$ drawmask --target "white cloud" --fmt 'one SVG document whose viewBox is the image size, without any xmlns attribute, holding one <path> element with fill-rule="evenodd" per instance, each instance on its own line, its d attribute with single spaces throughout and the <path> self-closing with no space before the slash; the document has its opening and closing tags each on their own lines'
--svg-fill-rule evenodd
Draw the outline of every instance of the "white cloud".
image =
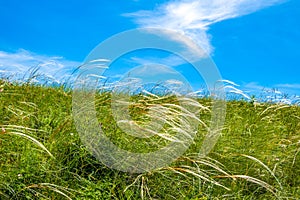
<svg viewBox="0 0 300 200">
<path fill-rule="evenodd" d="M 279 84 L 275 85 L 275 87 L 281 88 L 285 88 L 288 89 L 286 88 L 293 89 L 300 89 L 300 84 Z"/>
<path fill-rule="evenodd" d="M 243 85 L 242 84 L 243 90 L 246 90 L 246 92 L 262 92 L 262 90 L 268 89 L 266 90 L 271 90 L 271 88 L 267 88 L 264 86 L 263 86 L 256 82 L 249 82 L 251 83 L 247 83 Z"/>
<path fill-rule="evenodd" d="M 133 17 L 136 23 L 141 27 L 149 27 L 169 29 L 177 30 L 190 37 L 200 45 L 209 54 L 212 52 L 213 48 L 210 42 L 211 37 L 207 32 L 210 25 L 228 19 L 239 17 L 276 4 L 283 2 L 287 0 L 173 0 L 158 6 L 155 10 L 149 11 L 143 10 L 133 13 L 126 14 L 124 16 Z"/>
<path fill-rule="evenodd" d="M 151 63 L 134 68 L 133 70 L 129 71 L 131 77 L 132 76 L 144 77 L 145 78 L 152 77 L 156 78 L 156 76 L 170 76 L 177 75 L 177 72 L 173 69 L 167 66 L 159 64 Z"/>
<path fill-rule="evenodd" d="M 17 79 L 17 78 L 22 77 L 30 72 L 34 68 L 39 68 L 38 73 L 46 76 L 54 81 L 59 82 L 67 79 L 71 74 L 73 70 L 81 64 L 78 62 L 67 60 L 62 57 L 54 56 L 49 56 L 39 55 L 26 50 L 21 49 L 16 52 L 11 53 L 11 52 L 0 51 L 0 73 L 5 76 L 12 76 Z"/>
<path fill-rule="evenodd" d="M 282 84 L 276 84 L 268 86 L 268 87 L 260 85 L 259 83 L 255 82 L 252 82 L 242 85 L 243 90 L 250 93 L 257 93 L 265 91 L 271 92 L 279 94 L 287 93 L 292 95 L 295 94 L 300 94 L 300 84 L 292 84 L 288 83 Z"/>
<path fill-rule="evenodd" d="M 243 84 L 241 88 L 241 89 L 249 95 L 255 95 L 258 99 L 262 101 L 266 101 L 279 102 L 289 104 L 299 104 L 300 102 L 300 84 L 288 84 L 290 83 L 282 84 L 278 84 L 272 85 L 268 87 L 263 86 L 256 82 L 249 82 L 251 83 Z"/>
<path fill-rule="evenodd" d="M 171 67 L 178 66 L 186 63 L 186 61 L 179 57 L 175 55 L 171 55 L 163 58 L 151 57 L 139 58 L 141 57 L 133 57 L 131 58 L 131 62 L 136 63 L 142 65 L 152 64 L 159 63 L 159 64 Z"/>
<path fill-rule="evenodd" d="M 251 82 L 242 85 L 243 89 L 243 90 L 247 90 L 247 92 L 258 92 L 267 91 L 271 91 L 275 93 L 283 93 L 287 91 L 290 91 L 287 93 L 292 94 L 299 94 L 300 86 L 300 84 L 292 84 L 288 83 L 282 84 L 275 84 L 268 87 L 260 85 L 259 83 L 255 82 Z"/>
</svg>

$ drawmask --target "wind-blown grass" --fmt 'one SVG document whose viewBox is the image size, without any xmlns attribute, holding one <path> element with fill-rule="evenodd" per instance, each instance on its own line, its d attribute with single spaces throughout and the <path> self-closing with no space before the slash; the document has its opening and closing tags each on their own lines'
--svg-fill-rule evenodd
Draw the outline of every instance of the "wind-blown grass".
<svg viewBox="0 0 300 200">
<path fill-rule="evenodd" d="M 74 125 L 71 111 L 72 91 L 61 87 L 52 87 L 37 85 L 12 83 L 5 80 L 0 80 L 0 144 L 0 199 L 277 199 L 300 199 L 300 108 L 296 105 L 289 105 L 247 102 L 242 100 L 232 100 L 227 103 L 227 114 L 224 129 L 222 135 L 213 151 L 206 157 L 199 157 L 198 153 L 210 122 L 212 101 L 208 98 L 200 98 L 195 102 L 190 102 L 199 108 L 198 116 L 200 121 L 197 135 L 187 152 L 167 167 L 160 168 L 146 173 L 138 174 L 131 174 L 110 169 L 99 162 L 90 154 L 82 143 Z M 112 140 L 124 148 L 143 151 L 144 145 L 153 145 L 154 150 L 157 146 L 148 138 L 144 138 L 144 144 L 139 140 L 129 136 L 123 136 L 114 120 L 109 108 L 112 100 L 110 92 L 103 92 L 96 95 L 96 106 L 103 129 Z M 179 104 L 175 99 L 160 97 L 151 98 L 147 95 L 143 97 L 132 97 L 132 101 L 136 102 L 131 108 L 131 117 L 139 123 L 149 119 L 149 113 L 171 111 L 179 114 L 178 109 Z M 172 135 L 157 135 L 158 144 L 164 145 L 177 138 Z M 168 114 L 169 127 L 175 126 L 176 122 Z M 189 114 L 187 109 L 183 114 Z M 158 115 L 156 119 L 163 120 Z"/>
</svg>

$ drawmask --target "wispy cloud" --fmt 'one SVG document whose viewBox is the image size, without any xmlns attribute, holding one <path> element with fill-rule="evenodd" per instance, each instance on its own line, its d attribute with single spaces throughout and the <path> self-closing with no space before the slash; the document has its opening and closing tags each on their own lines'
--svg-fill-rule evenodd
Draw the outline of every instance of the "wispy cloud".
<svg viewBox="0 0 300 200">
<path fill-rule="evenodd" d="M 214 50 L 210 42 L 211 37 L 207 32 L 210 26 L 215 23 L 225 20 L 238 17 L 249 14 L 264 8 L 287 1 L 288 0 L 174 0 L 160 5 L 153 10 L 143 10 L 133 13 L 125 14 L 125 16 L 132 17 L 137 24 L 141 27 L 149 27 L 173 29 L 181 32 L 194 40 L 209 54 Z"/>
<path fill-rule="evenodd" d="M 243 90 L 247 92 L 247 93 L 258 94 L 264 92 L 262 91 L 274 92 L 272 93 L 282 94 L 286 93 L 292 95 L 300 95 L 300 84 L 289 84 L 291 83 L 279 84 L 269 85 L 268 87 L 260 85 L 259 83 L 255 82 L 251 82 L 242 85 Z"/>
<path fill-rule="evenodd" d="M 275 86 L 275 87 L 282 88 L 298 89 L 300 89 L 300 84 L 278 84 L 276 85 Z"/>
<path fill-rule="evenodd" d="M 242 86 L 243 90 L 245 90 L 245 92 L 250 93 L 261 93 L 262 91 L 267 89 L 268 90 L 272 90 L 272 88 L 270 88 L 263 86 L 256 82 L 252 82 L 244 84 Z"/>
<path fill-rule="evenodd" d="M 7 76 L 15 76 L 13 77 L 23 76 L 27 73 L 33 68 L 39 68 L 38 72 L 52 79 L 53 81 L 60 82 L 67 79 L 71 74 L 74 69 L 80 65 L 79 62 L 67 60 L 62 57 L 55 56 L 51 56 L 39 55 L 32 52 L 25 50 L 21 49 L 16 52 L 10 52 L 0 51 L 0 73 Z"/>
<path fill-rule="evenodd" d="M 263 86 L 256 82 L 250 82 L 252 83 L 242 84 L 241 89 L 247 93 L 249 95 L 255 95 L 256 98 L 260 101 L 279 102 L 289 104 L 299 104 L 300 102 L 300 84 L 287 84 L 289 83 L 283 84 L 278 84 L 272 85 L 268 87 Z"/>
<path fill-rule="evenodd" d="M 131 62 L 136 63 L 141 65 L 145 65 L 149 64 L 158 63 L 158 60 L 160 64 L 172 67 L 181 65 L 186 63 L 186 61 L 179 57 L 174 55 L 170 55 L 170 56 L 162 58 L 152 57 L 146 57 L 142 58 L 138 57 L 133 57 L 131 58 Z"/>
</svg>

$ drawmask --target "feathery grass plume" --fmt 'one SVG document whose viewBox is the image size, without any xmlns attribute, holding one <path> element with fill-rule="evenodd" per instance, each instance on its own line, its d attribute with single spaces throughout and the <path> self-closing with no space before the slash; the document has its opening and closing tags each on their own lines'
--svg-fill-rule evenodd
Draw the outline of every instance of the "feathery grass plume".
<svg viewBox="0 0 300 200">
<path fill-rule="evenodd" d="M 57 193 L 61 195 L 67 199 L 69 200 L 73 200 L 72 199 L 70 196 L 70 195 L 75 196 L 70 192 L 75 192 L 77 191 L 68 188 L 53 184 L 49 183 L 38 183 L 40 184 L 36 184 L 30 185 L 24 188 L 24 189 L 29 190 L 38 195 L 45 198 L 50 199 L 33 189 L 47 189 Z"/>
<path fill-rule="evenodd" d="M 252 99 L 243 91 L 237 88 L 238 86 L 239 88 L 239 85 L 231 81 L 227 80 L 220 80 L 220 82 L 225 83 L 224 87 L 222 87 L 226 90 L 227 94 L 234 94 L 239 95 L 243 97 L 247 100 L 248 100 Z M 230 97 L 233 98 L 234 100 L 234 97 Z"/>
<path fill-rule="evenodd" d="M 218 162 L 210 158 L 197 158 L 193 156 L 191 157 L 183 156 L 177 159 L 176 164 L 172 164 L 172 166 L 160 168 L 147 173 L 138 175 L 135 179 L 132 184 L 125 188 L 124 192 L 135 185 L 141 178 L 140 184 L 141 194 L 143 194 L 145 189 L 147 195 L 151 198 L 151 193 L 150 195 L 151 188 L 146 187 L 144 181 L 148 179 L 147 176 L 152 176 L 157 174 L 168 177 L 169 176 L 172 181 L 172 174 L 177 174 L 181 176 L 185 179 L 187 184 L 194 178 L 207 182 L 225 189 L 230 190 L 229 188 L 221 184 L 213 179 L 212 177 L 220 173 L 224 175 L 231 176 L 218 166 Z M 203 166 L 211 168 L 211 170 L 204 169 Z"/>
<path fill-rule="evenodd" d="M 162 148 L 168 145 L 167 148 L 173 148 L 177 145 L 178 149 L 173 149 L 181 154 L 189 145 L 193 140 L 198 128 L 198 123 L 206 127 L 206 125 L 198 116 L 200 111 L 208 108 L 202 105 L 198 101 L 182 96 L 166 95 L 158 94 L 145 90 L 141 90 L 141 93 L 134 94 L 130 94 L 130 91 L 116 90 L 112 94 L 111 101 L 111 105 L 106 96 L 101 95 L 95 100 L 96 110 L 98 106 L 100 110 L 98 118 L 101 123 L 101 127 L 105 130 L 114 129 L 108 132 L 117 132 L 109 138 L 117 142 L 121 142 L 120 148 L 127 148 L 131 151 L 141 150 L 149 152 L 150 148 Z M 149 154 L 145 154 L 143 159 L 149 158 L 148 162 L 156 163 L 161 167 L 166 161 L 165 159 L 171 159 L 171 154 L 169 158 L 165 157 L 155 159 Z M 144 165 L 148 163 L 139 162 L 139 157 L 133 156 L 129 156 L 125 161 L 127 166 L 128 162 L 138 162 Z M 150 138 L 147 140 L 135 139 L 137 138 Z M 112 117 L 106 112 L 110 110 Z M 129 145 L 125 143 L 135 143 L 135 145 Z M 148 169 L 141 166 L 141 169 L 145 170 Z M 122 155 L 127 152 L 119 152 Z M 113 116 L 114 122 L 110 121 Z M 107 109 L 103 108 L 106 104 Z M 108 120 L 111 123 L 107 124 Z M 79 109 L 83 109 L 81 106 Z M 137 167 L 135 164 L 133 167 Z"/>
<path fill-rule="evenodd" d="M 282 188 L 282 187 L 281 183 L 278 178 L 277 178 L 272 170 L 261 161 L 258 159 L 252 156 L 247 155 L 243 154 L 239 155 L 242 156 L 252 160 L 258 163 L 268 171 L 275 179 L 280 187 L 281 190 Z"/>
<path fill-rule="evenodd" d="M 32 142 L 42 149 L 50 155 L 50 157 L 54 158 L 54 157 L 50 152 L 43 144 L 33 137 L 25 133 L 27 133 L 33 131 L 33 132 L 37 131 L 39 132 L 43 132 L 45 131 L 29 128 L 21 126 L 11 125 L 2 125 L 6 131 L 5 133 L 8 134 L 19 136 L 28 140 Z"/>
<path fill-rule="evenodd" d="M 276 189 L 267 183 L 261 180 L 250 176 L 244 175 L 226 175 L 222 176 L 216 176 L 216 178 L 226 178 L 243 179 L 250 182 L 254 183 L 266 189 L 270 192 L 275 196 L 278 198 L 279 198 L 279 197 L 276 192 L 277 192 Z"/>
</svg>

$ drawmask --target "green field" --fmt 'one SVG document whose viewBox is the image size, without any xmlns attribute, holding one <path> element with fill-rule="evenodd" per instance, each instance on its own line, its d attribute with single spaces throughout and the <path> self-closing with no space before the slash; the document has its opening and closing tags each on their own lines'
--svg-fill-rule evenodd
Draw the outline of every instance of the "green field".
<svg viewBox="0 0 300 200">
<path fill-rule="evenodd" d="M 186 152 L 168 167 L 160 168 L 147 173 L 139 174 L 132 174 L 111 169 L 103 165 L 92 156 L 82 143 L 75 127 L 72 114 L 72 91 L 61 87 L 51 87 L 28 84 L 15 84 L 2 80 L 0 86 L 0 199 L 154 199 L 300 199 L 300 106 L 248 102 L 241 100 L 229 101 L 227 105 L 225 125 L 217 144 L 207 157 L 201 158 L 196 156 L 206 130 L 205 125 L 200 125 L 194 142 Z M 110 137 L 113 142 L 121 147 L 142 152 L 148 147 L 153 150 L 167 144 L 169 140 L 162 140 L 159 136 L 152 139 L 137 140 L 133 137 L 127 136 L 119 130 L 113 119 L 110 109 L 111 93 L 103 92 L 96 95 L 96 105 L 98 116 L 106 135 Z M 147 109 L 140 103 L 132 107 L 130 113 L 133 119 L 139 122 L 147 121 Z M 200 109 L 199 118 L 209 126 L 211 102 L 208 98 L 196 100 L 208 109 Z M 176 97 L 169 97 L 157 102 L 161 104 L 167 103 L 177 105 Z M 131 101 L 146 102 L 138 96 L 133 96 Z"/>
</svg>

